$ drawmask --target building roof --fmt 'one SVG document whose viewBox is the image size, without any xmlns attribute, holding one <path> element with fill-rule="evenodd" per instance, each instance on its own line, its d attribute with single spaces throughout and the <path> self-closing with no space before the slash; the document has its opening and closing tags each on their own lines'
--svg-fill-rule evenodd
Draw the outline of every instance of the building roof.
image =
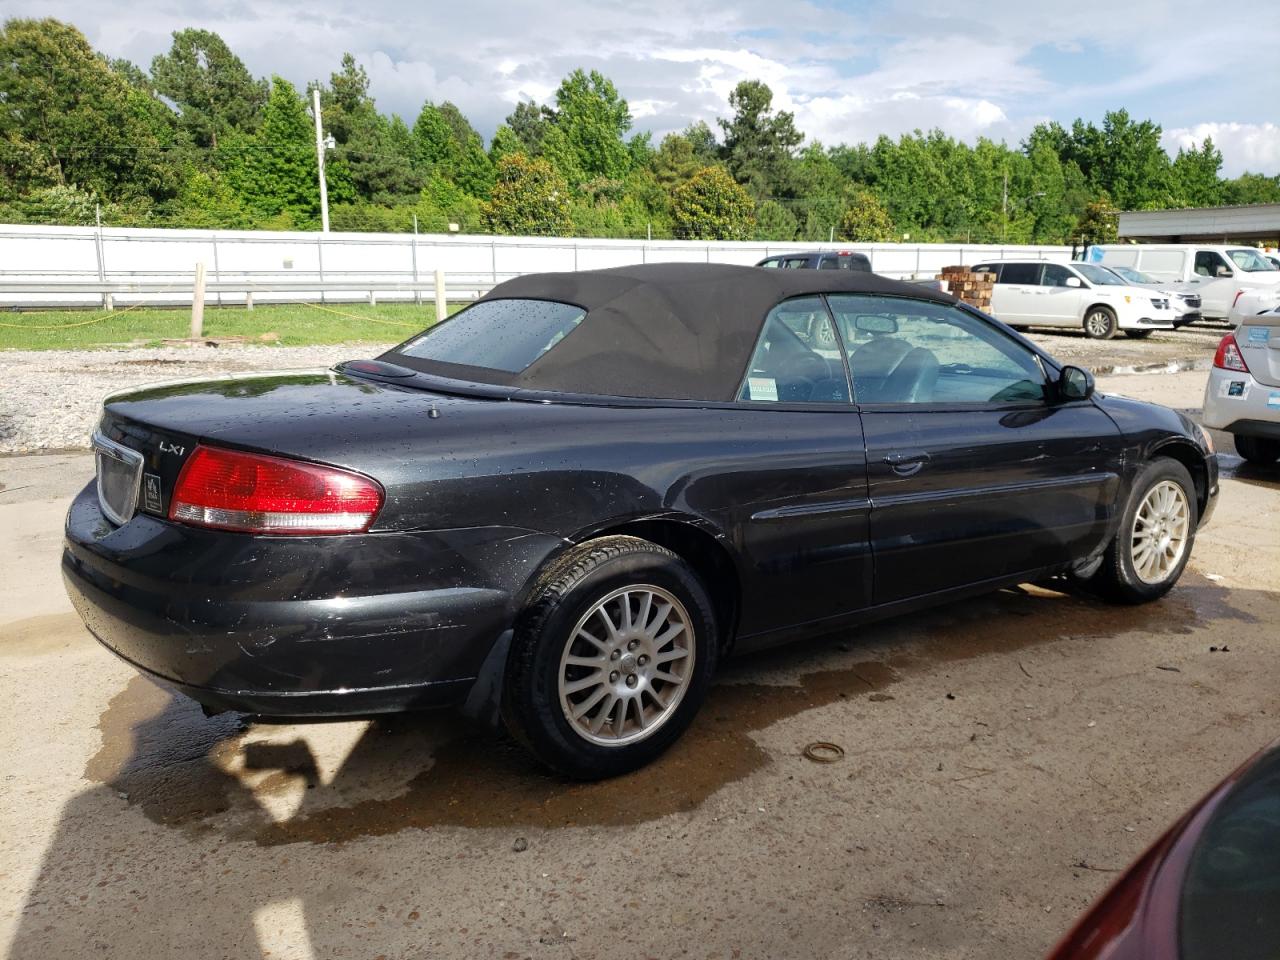
<svg viewBox="0 0 1280 960">
<path fill-rule="evenodd" d="M 1118 236 L 1122 238 L 1161 242 L 1230 242 L 1246 240 L 1274 240 L 1280 237 L 1280 204 L 1254 204 L 1247 205 L 1144 211 L 1127 211 L 1119 213 Z"/>
</svg>

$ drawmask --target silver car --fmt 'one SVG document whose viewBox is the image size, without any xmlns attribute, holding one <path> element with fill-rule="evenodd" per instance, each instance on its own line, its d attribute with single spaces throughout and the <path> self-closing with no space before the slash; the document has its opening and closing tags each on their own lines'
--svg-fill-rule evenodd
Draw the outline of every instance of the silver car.
<svg viewBox="0 0 1280 960">
<path fill-rule="evenodd" d="M 1238 454 L 1253 464 L 1268 465 L 1280 460 L 1280 307 L 1263 313 L 1245 317 L 1234 331 L 1222 338 L 1217 350 L 1206 388 L 1204 400 L 1204 426 L 1232 433 Z"/>
<path fill-rule="evenodd" d="M 1162 282 L 1151 276 L 1133 268 L 1116 265 L 1108 265 L 1105 267 L 1131 285 L 1146 287 L 1158 290 L 1169 298 L 1170 306 L 1179 315 L 1175 325 L 1181 326 L 1202 320 L 1202 299 L 1198 292 L 1181 289 L 1181 285 Z"/>
</svg>

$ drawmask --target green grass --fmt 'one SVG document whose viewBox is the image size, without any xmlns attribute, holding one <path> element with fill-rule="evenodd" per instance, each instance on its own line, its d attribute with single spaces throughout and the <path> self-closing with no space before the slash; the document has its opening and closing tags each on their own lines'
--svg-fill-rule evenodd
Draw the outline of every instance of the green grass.
<svg viewBox="0 0 1280 960">
<path fill-rule="evenodd" d="M 302 304 L 257 306 L 252 312 L 241 307 L 205 307 L 203 327 L 204 337 L 245 337 L 246 342 L 292 346 L 365 341 L 385 343 L 403 340 L 435 323 L 434 305 L 342 303 L 325 305 L 325 310 Z M 0 349 L 72 349 L 126 345 L 154 345 L 165 339 L 183 338 L 189 335 L 190 309 L 138 308 L 107 312 L 99 310 L 35 311 L 19 312 L 0 310 Z"/>
</svg>

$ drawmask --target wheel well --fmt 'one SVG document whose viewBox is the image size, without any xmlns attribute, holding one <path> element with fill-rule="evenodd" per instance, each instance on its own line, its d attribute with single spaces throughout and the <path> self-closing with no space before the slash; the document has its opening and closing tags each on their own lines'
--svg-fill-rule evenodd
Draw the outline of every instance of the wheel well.
<svg viewBox="0 0 1280 960">
<path fill-rule="evenodd" d="M 688 522 L 666 519 L 651 519 L 634 521 L 595 532 L 592 538 L 615 535 L 635 536 L 668 548 L 687 562 L 706 586 L 716 613 L 722 646 L 727 647 L 736 633 L 741 595 L 740 581 L 731 555 L 715 536 Z"/>
<path fill-rule="evenodd" d="M 1105 309 L 1114 317 L 1118 317 L 1116 310 L 1108 304 L 1102 302 L 1098 302 L 1088 306 L 1082 315 L 1082 319 L 1087 318 L 1089 314 L 1098 309 Z"/>
<path fill-rule="evenodd" d="M 1186 442 L 1175 441 L 1164 445 L 1153 452 L 1153 457 L 1166 457 L 1182 464 L 1189 472 L 1195 485 L 1197 501 L 1197 516 L 1202 516 L 1208 500 L 1208 473 L 1203 454 L 1191 444 Z"/>
</svg>

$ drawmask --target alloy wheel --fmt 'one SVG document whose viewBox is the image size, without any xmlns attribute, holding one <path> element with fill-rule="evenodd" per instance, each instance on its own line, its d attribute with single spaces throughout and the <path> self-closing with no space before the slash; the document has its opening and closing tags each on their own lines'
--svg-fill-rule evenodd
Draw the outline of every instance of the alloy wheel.
<svg viewBox="0 0 1280 960">
<path fill-rule="evenodd" d="M 1181 485 L 1170 480 L 1163 480 L 1148 491 L 1135 515 L 1131 536 L 1131 555 L 1134 571 L 1138 578 L 1148 584 L 1161 584 L 1176 571 L 1187 549 L 1190 526 L 1190 509 L 1186 494 Z"/>
<path fill-rule="evenodd" d="M 1091 337 L 1098 338 L 1102 338 L 1106 336 L 1110 330 L 1111 322 L 1110 316 L 1105 312 L 1100 309 L 1091 313 L 1087 318 L 1085 324 L 1087 332 Z"/>
<path fill-rule="evenodd" d="M 694 675 L 696 639 L 689 614 L 682 603 L 668 591 L 654 585 L 640 584 L 617 589 L 595 603 L 579 620 L 563 650 L 558 675 L 559 700 L 565 718 L 575 733 L 593 744 L 609 747 L 631 744 L 650 736 L 675 713 Z"/>
</svg>

